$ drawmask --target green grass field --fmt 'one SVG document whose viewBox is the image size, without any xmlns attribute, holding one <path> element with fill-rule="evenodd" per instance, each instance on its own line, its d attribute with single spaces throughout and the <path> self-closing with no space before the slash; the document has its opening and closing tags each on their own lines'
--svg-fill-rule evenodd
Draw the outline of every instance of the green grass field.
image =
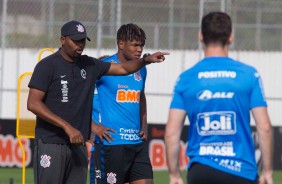
<svg viewBox="0 0 282 184">
<path fill-rule="evenodd" d="M 22 182 L 22 178 L 21 180 L 22 175 L 21 173 L 21 169 L 15 168 L 1 168 L 0 171 L 0 184 L 21 184 Z M 154 174 L 154 183 L 157 184 L 164 184 L 168 183 L 168 172 L 166 171 L 155 171 Z M 33 170 L 29 168 L 26 171 L 26 184 L 33 184 Z M 282 182 L 282 171 L 275 171 L 274 174 L 274 184 L 281 184 Z M 183 178 L 186 178 L 186 173 L 184 170 L 182 173 Z"/>
</svg>

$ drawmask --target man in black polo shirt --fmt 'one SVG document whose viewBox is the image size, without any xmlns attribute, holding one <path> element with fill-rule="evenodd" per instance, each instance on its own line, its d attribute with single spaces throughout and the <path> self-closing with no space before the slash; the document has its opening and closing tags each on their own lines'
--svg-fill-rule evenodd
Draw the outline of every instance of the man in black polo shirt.
<svg viewBox="0 0 282 184">
<path fill-rule="evenodd" d="M 139 59 L 133 62 L 126 62 L 121 64 L 109 63 L 105 63 L 97 59 L 82 54 L 84 48 L 86 44 L 86 39 L 90 41 L 83 24 L 77 21 L 70 21 L 63 25 L 61 29 L 61 48 L 55 53 L 45 58 L 36 65 L 31 79 L 29 85 L 30 88 L 27 105 L 28 110 L 32 111 L 36 116 L 37 121 L 35 135 L 34 162 L 34 176 L 36 184 L 63 184 L 67 183 L 82 184 L 86 183 L 88 162 L 86 148 L 84 144 L 89 138 L 91 127 L 91 113 L 93 94 L 93 87 L 97 79 L 104 75 L 127 75 L 136 71 L 148 63 L 160 62 L 164 61 L 164 57 L 167 53 L 157 52 L 143 59 Z"/>
</svg>

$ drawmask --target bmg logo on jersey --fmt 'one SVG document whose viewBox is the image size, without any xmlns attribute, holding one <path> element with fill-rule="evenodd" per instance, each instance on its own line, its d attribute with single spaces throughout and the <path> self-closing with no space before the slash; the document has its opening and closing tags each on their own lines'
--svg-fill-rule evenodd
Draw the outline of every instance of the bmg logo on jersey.
<svg viewBox="0 0 282 184">
<path fill-rule="evenodd" d="M 117 89 L 116 100 L 118 102 L 123 103 L 127 102 L 134 103 L 139 103 L 140 99 L 140 90 L 129 90 L 119 89 L 118 91 Z"/>
<path fill-rule="evenodd" d="M 207 136 L 208 135 L 226 135 L 235 134 L 236 132 L 236 116 L 235 112 L 229 111 L 221 111 L 217 112 L 211 112 L 199 113 L 197 116 L 197 123 L 196 121 L 197 128 L 199 135 Z"/>
</svg>

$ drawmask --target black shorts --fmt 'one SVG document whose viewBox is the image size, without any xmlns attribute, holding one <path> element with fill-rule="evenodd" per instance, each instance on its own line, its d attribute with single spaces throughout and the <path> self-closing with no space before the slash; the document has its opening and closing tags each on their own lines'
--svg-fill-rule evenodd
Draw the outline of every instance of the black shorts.
<svg viewBox="0 0 282 184">
<path fill-rule="evenodd" d="M 231 174 L 209 167 L 209 166 L 197 163 L 193 163 L 191 167 L 189 168 L 187 176 L 187 183 L 190 184 L 258 184 L 258 180 L 252 181 L 244 178 Z"/>
<path fill-rule="evenodd" d="M 130 182 L 142 179 L 153 179 L 153 174 L 152 167 L 148 152 L 148 145 L 144 143 L 139 144 L 125 145 L 102 146 L 99 148 L 96 147 L 99 145 L 95 145 L 95 156 L 99 157 L 98 161 L 95 162 L 95 165 L 96 173 L 101 173 L 101 181 L 96 182 L 98 183 L 110 183 L 123 184 L 127 182 Z M 96 180 L 100 178 L 96 176 Z M 100 152 L 98 151 L 100 148 Z M 100 166 L 96 165 L 99 164 Z"/>
<path fill-rule="evenodd" d="M 88 167 L 87 151 L 85 145 L 79 145 L 55 144 L 43 143 L 41 139 L 37 140 L 37 138 L 34 143 L 34 160 L 33 164 L 34 170 L 34 176 L 35 184 L 57 184 L 61 183 L 76 184 L 84 184 L 86 183 Z"/>
</svg>

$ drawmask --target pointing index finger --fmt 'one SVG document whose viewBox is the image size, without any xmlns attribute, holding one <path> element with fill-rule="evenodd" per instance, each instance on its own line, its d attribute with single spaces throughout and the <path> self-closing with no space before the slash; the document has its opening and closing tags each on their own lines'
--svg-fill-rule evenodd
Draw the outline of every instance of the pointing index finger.
<svg viewBox="0 0 282 184">
<path fill-rule="evenodd" d="M 170 55 L 170 53 L 168 52 L 160 52 L 161 55 Z"/>
</svg>

